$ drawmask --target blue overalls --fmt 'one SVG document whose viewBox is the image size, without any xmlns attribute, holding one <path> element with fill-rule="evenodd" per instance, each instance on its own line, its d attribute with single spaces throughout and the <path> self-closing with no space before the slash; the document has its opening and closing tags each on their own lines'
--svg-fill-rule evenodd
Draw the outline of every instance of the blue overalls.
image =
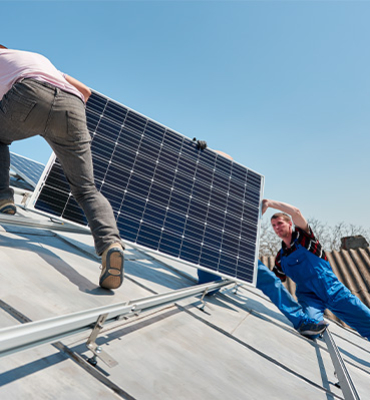
<svg viewBox="0 0 370 400">
<path fill-rule="evenodd" d="M 297 303 L 284 286 L 279 278 L 266 266 L 262 262 L 258 260 L 258 270 L 256 287 L 262 291 L 265 295 L 269 297 L 272 302 L 288 319 L 293 325 L 295 329 L 298 329 L 301 324 L 313 323 L 317 323 L 318 321 L 310 319 L 303 310 L 301 305 Z M 205 271 L 198 270 L 198 282 L 199 284 L 222 279 L 221 277 Z"/>
<path fill-rule="evenodd" d="M 258 260 L 258 271 L 256 287 L 262 291 L 265 295 L 269 297 L 272 302 L 289 320 L 293 325 L 295 329 L 298 329 L 301 324 L 313 323 L 317 323 L 318 321 L 310 319 L 303 310 L 302 306 L 298 303 L 295 300 L 284 286 L 279 278 L 266 266 L 262 262 Z"/>
<path fill-rule="evenodd" d="M 332 270 L 329 262 L 315 255 L 299 244 L 296 239 L 295 244 L 297 249 L 287 256 L 284 256 L 283 248 L 281 251 L 281 265 L 284 273 L 292 279 L 296 284 L 296 295 L 299 302 L 303 307 L 309 317 L 321 321 L 323 318 L 324 310 L 327 308 L 348 325 L 356 330 L 364 337 L 370 340 L 370 309 L 368 308 L 340 282 Z"/>
</svg>

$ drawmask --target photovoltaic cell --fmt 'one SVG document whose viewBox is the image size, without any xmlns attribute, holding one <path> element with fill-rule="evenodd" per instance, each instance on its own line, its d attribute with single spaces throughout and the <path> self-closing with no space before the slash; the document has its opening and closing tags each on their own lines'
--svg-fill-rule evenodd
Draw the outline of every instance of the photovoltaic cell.
<svg viewBox="0 0 370 400">
<path fill-rule="evenodd" d="M 119 230 L 123 239 L 186 261 L 218 273 L 252 283 L 255 264 L 259 218 L 259 209 L 263 186 L 263 176 L 208 149 L 198 150 L 194 141 L 144 116 L 93 91 L 86 108 L 87 123 L 92 139 L 91 146 L 93 158 L 95 183 L 99 191 L 108 198 L 113 208 Z M 57 158 L 40 187 L 33 208 L 46 213 L 86 225 L 85 216 L 73 198 Z"/>
<path fill-rule="evenodd" d="M 43 164 L 12 152 L 10 152 L 10 166 L 13 171 L 20 177 L 30 185 L 35 188 L 40 179 L 45 167 Z"/>
</svg>

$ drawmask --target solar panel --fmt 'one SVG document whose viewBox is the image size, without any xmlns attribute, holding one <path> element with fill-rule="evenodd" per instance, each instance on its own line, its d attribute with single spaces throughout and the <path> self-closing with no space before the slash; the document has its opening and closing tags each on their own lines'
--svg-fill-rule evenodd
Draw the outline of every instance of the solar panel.
<svg viewBox="0 0 370 400">
<path fill-rule="evenodd" d="M 12 152 L 10 152 L 10 168 L 20 177 L 34 188 L 36 187 L 40 179 L 45 167 L 43 164 Z"/>
<path fill-rule="evenodd" d="M 93 157 L 94 175 L 97 188 L 111 203 L 120 233 L 124 240 L 180 259 L 210 271 L 252 283 L 254 278 L 254 267 L 257 259 L 259 211 L 264 179 L 261 175 L 208 149 L 199 150 L 194 141 L 94 91 L 86 106 L 88 128 L 92 138 L 91 147 Z M 39 188 L 31 205 L 37 210 L 81 224 L 87 225 L 86 218 L 71 194 L 59 162 L 55 158 L 44 181 L 39 183 Z"/>
</svg>

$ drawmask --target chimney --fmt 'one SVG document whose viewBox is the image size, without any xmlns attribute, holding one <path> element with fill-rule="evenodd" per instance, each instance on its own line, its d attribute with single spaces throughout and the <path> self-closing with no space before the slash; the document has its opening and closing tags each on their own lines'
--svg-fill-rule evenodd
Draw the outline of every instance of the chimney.
<svg viewBox="0 0 370 400">
<path fill-rule="evenodd" d="M 350 236 L 341 238 L 341 249 L 347 250 L 352 249 L 357 249 L 361 248 L 365 249 L 365 248 L 369 247 L 369 244 L 365 238 L 361 235 L 358 235 L 354 236 Z"/>
</svg>

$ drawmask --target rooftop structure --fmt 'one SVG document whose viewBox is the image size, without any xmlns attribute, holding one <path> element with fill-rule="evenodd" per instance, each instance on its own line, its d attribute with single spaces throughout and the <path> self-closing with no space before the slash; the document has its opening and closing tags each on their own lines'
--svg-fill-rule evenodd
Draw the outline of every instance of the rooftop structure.
<svg viewBox="0 0 370 400">
<path fill-rule="evenodd" d="M 258 245 L 259 207 L 263 190 L 263 177 L 209 151 L 196 151 L 191 140 L 95 93 L 88 114 L 97 186 L 111 200 L 122 236 L 126 243 L 125 281 L 119 291 L 107 291 L 98 286 L 100 260 L 95 254 L 92 237 L 56 161 L 51 159 L 37 184 L 22 181 L 22 173 L 16 167 L 12 182 L 16 187 L 18 213 L 14 216 L 0 215 L 0 254 L 1 260 L 0 305 L 0 396 L 5 399 L 82 399 L 86 398 L 163 399 L 337 399 L 354 400 L 366 398 L 370 372 L 370 343 L 334 320 L 321 339 L 311 340 L 299 335 L 270 301 L 255 288 Z M 197 285 L 197 268 L 209 269 L 223 277 L 221 281 Z M 156 176 L 161 154 L 172 161 Z M 129 169 L 115 158 L 117 148 L 121 158 L 129 157 L 133 164 Z M 175 191 L 177 202 L 171 203 Z"/>
<path fill-rule="evenodd" d="M 85 399 L 91 398 L 118 399 L 246 399 L 349 399 L 336 385 L 338 381 L 326 340 L 311 341 L 299 335 L 285 318 L 261 292 L 251 286 L 237 286 L 231 283 L 212 296 L 197 295 L 143 311 L 138 309 L 120 319 L 105 325 L 98 333 L 96 343 L 113 361 L 109 366 L 98 357 L 96 366 L 91 364 L 92 352 L 85 346 L 93 329 L 69 335 L 55 341 L 10 354 L 0 358 L 0 396 L 5 399 Z M 0 336 L 4 328 L 57 317 L 67 316 L 73 313 L 130 302 L 184 289 L 193 288 L 196 284 L 196 269 L 161 256 L 154 257 L 144 251 L 128 246 L 126 253 L 126 276 L 123 286 L 114 293 L 98 288 L 99 265 L 90 235 L 65 231 L 51 220 L 20 208 L 17 216 L 1 218 L 0 247 L 1 267 Z M 360 399 L 367 399 L 370 374 L 370 343 L 357 334 L 333 321 L 329 326 Z M 16 200 L 20 206 L 22 197 L 19 193 Z"/>
</svg>

